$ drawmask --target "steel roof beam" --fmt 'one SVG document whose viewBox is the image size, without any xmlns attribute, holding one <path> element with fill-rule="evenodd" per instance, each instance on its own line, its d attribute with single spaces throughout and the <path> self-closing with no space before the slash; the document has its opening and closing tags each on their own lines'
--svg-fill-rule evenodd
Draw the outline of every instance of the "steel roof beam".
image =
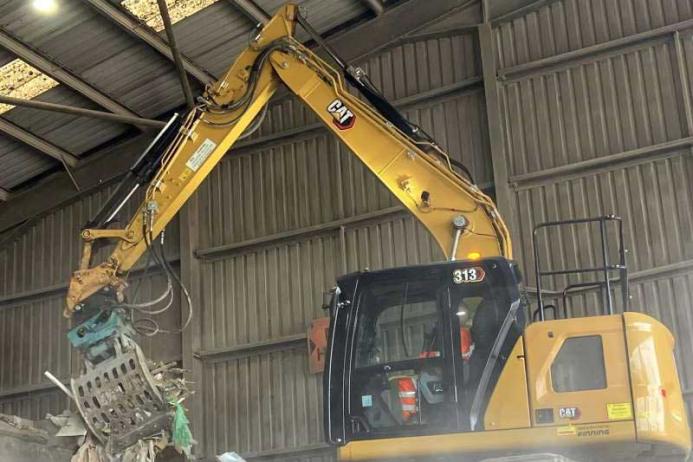
<svg viewBox="0 0 693 462">
<path fill-rule="evenodd" d="M 557 1 L 558 0 L 535 0 L 535 1 L 500 15 L 494 18 L 487 17 L 487 21 L 490 21 L 494 27 L 495 26 L 503 22 L 508 22 L 519 17 L 527 15 L 537 10 Z"/>
<path fill-rule="evenodd" d="M 265 24 L 270 20 L 270 15 L 259 6 L 255 2 L 251 0 L 230 0 L 233 5 L 235 6 L 243 13 L 256 23 L 261 24 Z"/>
<path fill-rule="evenodd" d="M 13 138 L 71 167 L 75 167 L 79 160 L 76 156 L 49 142 L 37 136 L 14 124 L 5 119 L 0 117 L 0 131 Z"/>
<path fill-rule="evenodd" d="M 381 15 L 371 20 L 353 27 L 339 34 L 327 39 L 327 43 L 347 62 L 353 62 L 362 59 L 395 42 L 403 36 L 417 31 L 428 25 L 459 12 L 464 11 L 467 16 L 468 25 L 477 24 L 481 19 L 477 8 L 480 0 L 408 0 L 389 8 Z"/>
<path fill-rule="evenodd" d="M 58 104 L 34 100 L 29 100 L 0 95 L 0 103 L 10 105 L 63 113 L 79 116 L 105 120 L 120 123 L 158 128 L 163 128 L 166 124 L 165 122 L 152 119 L 148 119 L 123 115 L 77 107 Z"/>
<path fill-rule="evenodd" d="M 174 62 L 174 56 L 170 47 L 161 37 L 131 15 L 107 0 L 82 0 L 89 4 L 110 21 L 146 44 L 172 62 Z M 182 56 L 183 65 L 187 73 L 203 84 L 211 83 L 217 79 L 203 68 L 192 62 L 189 58 Z"/>
<path fill-rule="evenodd" d="M 361 0 L 376 16 L 380 16 L 384 11 L 385 8 L 383 3 L 382 0 Z"/>
<path fill-rule="evenodd" d="M 16 56 L 49 76 L 71 88 L 101 106 L 115 113 L 132 117 L 138 117 L 138 115 L 127 108 L 101 92 L 84 81 L 32 49 L 25 44 L 10 35 L 4 30 L 0 29 L 0 47 L 4 48 Z"/>
</svg>

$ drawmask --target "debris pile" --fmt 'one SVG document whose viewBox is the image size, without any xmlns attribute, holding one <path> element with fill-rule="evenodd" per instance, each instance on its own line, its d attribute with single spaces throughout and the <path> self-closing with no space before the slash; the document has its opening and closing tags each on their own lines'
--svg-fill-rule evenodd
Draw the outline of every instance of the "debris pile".
<svg viewBox="0 0 693 462">
<path fill-rule="evenodd" d="M 4 462 L 69 462 L 75 446 L 77 442 L 77 438 L 59 438 L 59 425 L 55 425 L 50 418 L 42 421 L 34 421 L 10 415 L 0 414 L 0 459 Z"/>
<path fill-rule="evenodd" d="M 96 365 L 86 364 L 87 370 L 77 379 L 72 380 L 71 391 L 61 387 L 75 402 L 82 417 L 69 415 L 49 416 L 68 436 L 83 435 L 78 448 L 71 462 L 154 462 L 157 456 L 168 448 L 172 448 L 187 459 L 191 457 L 192 446 L 196 443 L 193 439 L 183 402 L 191 393 L 188 382 L 184 377 L 184 371 L 174 362 L 165 363 L 145 360 L 139 347 L 133 342 L 117 347 L 115 356 Z"/>
</svg>

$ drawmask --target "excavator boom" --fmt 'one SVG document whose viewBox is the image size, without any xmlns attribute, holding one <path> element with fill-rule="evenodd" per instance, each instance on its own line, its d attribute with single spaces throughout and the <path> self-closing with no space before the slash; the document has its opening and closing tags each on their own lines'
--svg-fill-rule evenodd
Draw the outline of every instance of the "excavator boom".
<svg viewBox="0 0 693 462">
<path fill-rule="evenodd" d="M 320 119 L 380 180 L 427 229 L 448 258 L 504 256 L 511 259 L 512 251 L 508 231 L 492 200 L 466 177 L 455 169 L 449 156 L 431 140 L 411 138 L 377 110 L 348 92 L 341 73 L 293 38 L 298 15 L 297 6 L 289 4 L 282 8 L 260 32 L 223 77 L 206 92 L 197 108 L 187 115 L 178 134 L 163 156 L 161 168 L 148 186 L 145 199 L 125 229 L 85 229 L 82 234 L 85 244 L 82 266 L 73 276 L 67 297 L 65 314 L 69 316 L 88 297 L 109 285 L 121 293 L 125 286 L 121 277 L 136 263 L 147 249 L 148 243 L 163 230 L 215 166 L 249 127 L 259 122 L 273 94 L 282 83 L 312 110 Z M 116 239 L 115 248 L 106 262 L 90 267 L 91 246 L 95 239 Z M 356 83 L 366 75 L 357 68 L 349 79 Z"/>
</svg>

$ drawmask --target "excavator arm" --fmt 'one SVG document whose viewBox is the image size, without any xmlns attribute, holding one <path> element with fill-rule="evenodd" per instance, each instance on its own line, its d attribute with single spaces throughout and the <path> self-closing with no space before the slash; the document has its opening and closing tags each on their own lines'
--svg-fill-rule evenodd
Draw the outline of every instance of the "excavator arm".
<svg viewBox="0 0 693 462">
<path fill-rule="evenodd" d="M 82 233 L 84 248 L 80 269 L 74 273 L 69 285 L 65 313 L 68 317 L 81 308 L 84 300 L 105 288 L 115 291 L 122 301 L 125 285 L 124 276 L 141 257 L 154 237 L 161 233 L 214 167 L 244 133 L 258 125 L 273 94 L 282 83 L 309 107 L 320 119 L 371 171 L 430 232 L 446 257 L 451 259 L 499 256 L 513 257 L 507 229 L 494 204 L 468 177 L 456 170 L 449 156 L 418 128 L 410 124 L 380 96 L 360 69 L 347 66 L 337 58 L 337 62 L 343 69 L 337 70 L 293 38 L 297 21 L 305 25 L 295 5 L 290 4 L 283 7 L 257 35 L 222 78 L 206 90 L 197 107 L 189 113 L 160 160 L 160 167 L 147 187 L 145 199 L 125 229 L 85 229 Z M 92 246 L 97 239 L 116 239 L 115 247 L 107 261 L 91 267 Z M 346 89 L 344 74 L 357 88 L 361 86 L 371 105 L 356 97 Z"/>
</svg>

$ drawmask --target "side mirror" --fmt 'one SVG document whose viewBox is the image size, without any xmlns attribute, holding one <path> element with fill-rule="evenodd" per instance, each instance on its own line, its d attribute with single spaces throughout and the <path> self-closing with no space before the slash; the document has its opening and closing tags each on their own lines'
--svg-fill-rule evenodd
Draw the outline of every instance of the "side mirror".
<svg viewBox="0 0 693 462">
<path fill-rule="evenodd" d="M 334 287 L 326 291 L 323 291 L 322 296 L 322 304 L 321 308 L 324 310 L 328 310 L 331 308 L 332 304 L 332 300 L 334 296 L 336 291 L 336 287 Z"/>
<path fill-rule="evenodd" d="M 523 277 L 522 272 L 519 266 L 516 262 L 512 262 L 511 265 L 511 269 L 516 279 L 517 284 L 521 284 L 523 281 Z"/>
</svg>

